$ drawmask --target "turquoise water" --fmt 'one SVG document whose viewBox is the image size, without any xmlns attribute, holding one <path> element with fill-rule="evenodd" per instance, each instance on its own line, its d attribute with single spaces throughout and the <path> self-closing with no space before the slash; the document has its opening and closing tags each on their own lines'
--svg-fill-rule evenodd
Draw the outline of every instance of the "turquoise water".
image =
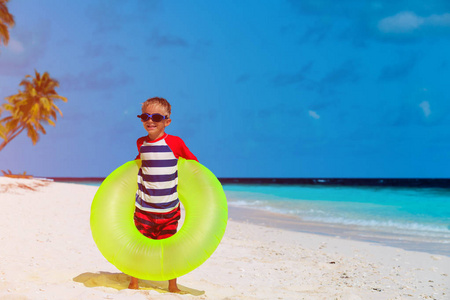
<svg viewBox="0 0 450 300">
<path fill-rule="evenodd" d="M 435 188 L 361 187 L 304 185 L 269 185 L 227 184 L 223 186 L 230 206 L 248 208 L 271 212 L 295 218 L 303 222 L 310 222 L 325 225 L 330 227 L 351 228 L 351 233 L 346 237 L 381 242 L 388 245 L 441 254 L 450 255 L 450 189 Z M 86 184 L 99 186 L 98 181 Z M 299 222 L 299 232 L 303 229 Z"/>
<path fill-rule="evenodd" d="M 332 226 L 350 227 L 359 231 L 361 235 L 374 237 L 382 235 L 394 239 L 420 243 L 425 242 L 439 244 L 444 248 L 448 246 L 448 250 L 450 254 L 450 189 L 426 188 L 358 187 L 303 186 L 263 185 L 225 185 L 224 187 L 230 206 L 258 209 L 297 217 L 302 221 L 322 223 Z"/>
</svg>

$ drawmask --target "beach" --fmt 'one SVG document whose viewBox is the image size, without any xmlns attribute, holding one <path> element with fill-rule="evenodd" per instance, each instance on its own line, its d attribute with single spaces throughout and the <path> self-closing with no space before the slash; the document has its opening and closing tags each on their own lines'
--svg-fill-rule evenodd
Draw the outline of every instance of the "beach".
<svg viewBox="0 0 450 300">
<path fill-rule="evenodd" d="M 129 277 L 118 270 L 101 255 L 92 238 L 89 223 L 91 202 L 98 187 L 76 184 L 51 182 L 34 179 L 14 179 L 0 176 L 0 299 L 450 299 L 450 256 L 406 250 L 377 243 L 353 240 L 345 237 L 328 236 L 290 230 L 286 227 L 278 228 L 276 218 L 271 222 L 269 213 L 265 217 L 265 222 L 254 222 L 250 212 L 231 206 L 226 232 L 220 245 L 211 257 L 200 267 L 178 279 L 179 287 L 185 294 L 167 293 L 167 282 L 141 281 L 141 290 L 128 290 Z"/>
</svg>

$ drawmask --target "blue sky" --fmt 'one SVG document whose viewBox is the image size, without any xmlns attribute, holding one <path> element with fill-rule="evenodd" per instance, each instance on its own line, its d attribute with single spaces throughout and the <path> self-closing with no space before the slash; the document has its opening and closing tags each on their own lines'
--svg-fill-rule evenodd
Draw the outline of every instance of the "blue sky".
<svg viewBox="0 0 450 300">
<path fill-rule="evenodd" d="M 47 71 L 60 82 L 59 94 L 68 98 L 69 102 L 58 105 L 64 114 L 34 147 L 24 132 L 0 152 L 0 169 L 17 173 L 25 171 L 36 176 L 106 176 L 117 167 L 136 156 L 136 139 L 146 133 L 136 115 L 140 113 L 140 103 L 153 96 L 166 97 L 173 106 L 172 121 L 166 132 L 182 137 L 201 162 L 219 177 L 405 177 L 450 178 L 450 164 L 447 156 L 450 148 L 450 97 L 448 92 L 450 69 L 450 0 L 394 1 L 318 0 L 296 1 L 115 1 L 24 1 L 11 0 L 8 6 L 16 21 L 8 47 L 0 47 L 0 99 L 17 92 L 21 80 L 28 74 Z"/>
</svg>

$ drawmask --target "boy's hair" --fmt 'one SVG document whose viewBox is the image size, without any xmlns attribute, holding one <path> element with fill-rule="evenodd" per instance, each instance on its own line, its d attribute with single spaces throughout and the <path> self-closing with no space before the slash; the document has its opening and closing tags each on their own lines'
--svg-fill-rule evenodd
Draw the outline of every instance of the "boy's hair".
<svg viewBox="0 0 450 300">
<path fill-rule="evenodd" d="M 148 99 L 143 103 L 142 104 L 142 110 L 143 112 L 145 108 L 150 105 L 159 105 L 166 109 L 169 117 L 171 113 L 171 106 L 169 102 L 165 99 L 161 97 L 154 97 Z"/>
</svg>

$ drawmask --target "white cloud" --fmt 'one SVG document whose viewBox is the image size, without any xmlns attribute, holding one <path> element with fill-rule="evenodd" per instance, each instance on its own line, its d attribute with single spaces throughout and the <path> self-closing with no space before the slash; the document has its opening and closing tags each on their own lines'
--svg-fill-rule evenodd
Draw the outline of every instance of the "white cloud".
<svg viewBox="0 0 450 300">
<path fill-rule="evenodd" d="M 424 101 L 420 103 L 419 106 L 422 109 L 425 116 L 426 117 L 427 117 L 431 114 L 430 105 L 428 101 Z"/>
<path fill-rule="evenodd" d="M 383 32 L 390 33 L 401 33 L 410 32 L 418 28 L 423 25 L 425 21 L 424 18 L 418 16 L 412 12 L 407 11 L 405 12 L 401 12 L 394 16 L 388 17 L 383 19 L 379 21 L 378 26 L 379 30 Z"/>
<path fill-rule="evenodd" d="M 48 23 L 43 22 L 32 27 L 32 29 L 19 30 L 15 30 L 8 44 L 4 49 L 0 49 L 0 75 L 4 75 L 8 76 L 13 75 L 18 75 L 22 76 L 33 70 L 36 66 L 36 62 L 45 54 L 50 33 L 50 27 Z"/>
<path fill-rule="evenodd" d="M 23 45 L 20 41 L 13 39 L 11 39 L 8 44 L 8 48 L 11 52 L 19 54 L 24 52 L 25 49 Z"/>
<path fill-rule="evenodd" d="M 317 114 L 317 112 L 310 110 L 308 111 L 309 115 L 310 116 L 315 119 L 319 119 L 320 117 L 321 116 Z"/>
<path fill-rule="evenodd" d="M 450 27 L 450 13 L 444 13 L 446 14 L 438 15 L 431 15 L 430 17 L 426 18 L 426 21 L 431 25 L 442 27 Z"/>
<path fill-rule="evenodd" d="M 388 33 L 410 33 L 425 26 L 430 27 L 450 27 L 450 13 L 446 13 L 439 15 L 433 15 L 426 17 L 422 17 L 417 15 L 413 12 L 409 11 L 403 11 L 393 16 L 387 17 L 383 19 L 378 22 L 378 28 L 381 32 Z"/>
</svg>

